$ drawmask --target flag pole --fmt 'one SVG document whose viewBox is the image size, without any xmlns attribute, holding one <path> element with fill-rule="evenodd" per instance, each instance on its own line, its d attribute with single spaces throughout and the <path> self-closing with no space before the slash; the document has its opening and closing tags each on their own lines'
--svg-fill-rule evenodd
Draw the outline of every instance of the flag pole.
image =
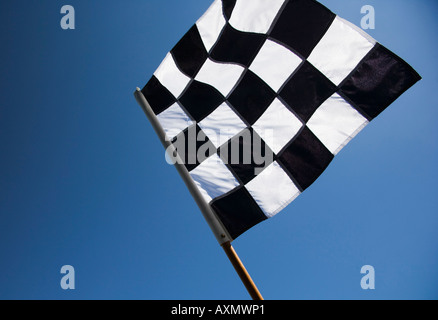
<svg viewBox="0 0 438 320">
<path fill-rule="evenodd" d="M 239 276 L 249 293 L 254 300 L 264 300 L 257 288 L 241 261 L 231 244 L 233 240 L 228 232 L 216 215 L 210 205 L 206 202 L 182 161 L 175 148 L 166 134 L 150 105 L 139 88 L 136 88 L 134 95 L 138 103 L 142 108 L 168 154 L 172 156 L 175 161 L 174 165 L 179 173 L 197 204 L 216 238 L 219 243 L 223 248 L 226 254 Z"/>
<path fill-rule="evenodd" d="M 222 245 L 222 249 L 223 248 L 226 254 L 246 288 L 253 300 L 264 300 L 262 296 L 257 287 L 250 276 L 233 247 L 232 248 L 231 242 L 227 242 Z"/>
</svg>

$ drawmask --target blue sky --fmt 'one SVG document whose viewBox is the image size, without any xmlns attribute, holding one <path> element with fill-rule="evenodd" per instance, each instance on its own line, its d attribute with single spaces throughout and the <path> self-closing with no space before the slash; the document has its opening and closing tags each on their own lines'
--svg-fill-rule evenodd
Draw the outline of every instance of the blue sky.
<svg viewBox="0 0 438 320">
<path fill-rule="evenodd" d="M 174 168 L 165 163 L 163 148 L 133 96 L 134 87 L 144 85 L 167 53 L 210 5 L 211 0 L 49 1 L 0 1 L 0 84 L 0 299 L 248 299 L 248 295 Z M 360 10 L 363 5 L 373 5 L 376 12 L 376 29 L 367 31 L 378 41 L 402 57 L 422 75 L 423 79 L 377 118 L 344 149 L 317 182 L 276 217 L 256 226 L 235 241 L 234 246 L 266 299 L 438 299 L 438 203 L 436 182 L 438 178 L 437 74 L 438 44 L 436 40 L 438 4 L 435 0 L 349 0 L 320 0 L 333 11 L 359 26 L 362 17 Z M 66 4 L 73 5 L 76 11 L 76 30 L 62 30 L 60 8 Z M 362 290 L 360 269 L 363 265 L 373 265 L 376 272 L 376 290 Z M 76 290 L 61 290 L 61 266 L 73 265 L 76 272 Z"/>
</svg>

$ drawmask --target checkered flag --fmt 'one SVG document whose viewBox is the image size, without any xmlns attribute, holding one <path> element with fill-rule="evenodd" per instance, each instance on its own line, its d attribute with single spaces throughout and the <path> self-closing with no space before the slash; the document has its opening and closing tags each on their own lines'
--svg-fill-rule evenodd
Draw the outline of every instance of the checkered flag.
<svg viewBox="0 0 438 320">
<path fill-rule="evenodd" d="M 276 215 L 314 182 L 320 176 L 340 150 L 372 120 L 421 78 L 410 66 L 357 27 L 339 17 L 315 0 L 216 0 L 206 12 L 169 53 L 142 91 L 166 136 L 176 151 L 200 194 L 233 240 L 256 224 Z"/>
</svg>

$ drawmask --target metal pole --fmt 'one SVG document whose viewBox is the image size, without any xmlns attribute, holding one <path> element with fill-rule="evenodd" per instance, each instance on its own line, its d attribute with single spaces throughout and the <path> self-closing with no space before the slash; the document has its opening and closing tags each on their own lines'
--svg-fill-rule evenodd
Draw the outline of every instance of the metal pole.
<svg viewBox="0 0 438 320">
<path fill-rule="evenodd" d="M 175 166 L 201 211 L 204 217 L 211 229 L 220 245 L 227 242 L 231 242 L 233 240 L 226 229 L 217 217 L 208 203 L 204 199 L 198 188 L 191 177 L 187 169 L 184 165 L 175 148 L 169 139 L 166 138 L 166 134 L 150 105 L 139 88 L 137 88 L 134 94 L 134 96 L 148 118 L 160 140 L 166 150 L 175 157 L 176 162 Z"/>
<path fill-rule="evenodd" d="M 247 290 L 253 300 L 264 300 L 261 294 L 243 264 L 229 241 L 221 245 L 236 271 Z"/>
</svg>

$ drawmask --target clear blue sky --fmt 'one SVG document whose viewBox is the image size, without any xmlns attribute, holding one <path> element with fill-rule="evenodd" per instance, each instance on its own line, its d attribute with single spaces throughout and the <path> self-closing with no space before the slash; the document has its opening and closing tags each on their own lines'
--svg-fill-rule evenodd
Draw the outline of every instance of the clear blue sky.
<svg viewBox="0 0 438 320">
<path fill-rule="evenodd" d="M 165 55 L 211 4 L 211 0 L 41 1 L 7 0 L 0 3 L 0 299 L 248 299 L 248 295 L 177 173 L 164 159 L 164 151 L 132 93 L 147 82 Z M 438 2 L 434 0 L 320 0 L 333 11 L 359 26 L 361 17 L 360 10 L 364 4 L 374 5 L 376 12 L 376 29 L 368 32 L 378 41 L 405 59 L 423 76 L 423 80 L 405 94 L 363 131 L 344 149 L 317 182 L 279 215 L 253 228 L 234 242 L 234 246 L 266 299 L 438 299 L 438 199 L 437 194 L 438 164 L 438 62 Z M 71 264 L 76 269 L 76 291 L 63 291 L 59 284 L 61 266 Z M 360 270 L 363 265 L 373 265 L 376 271 L 376 290 L 362 291 Z M 76 8 L 76 30 L 62 30 L 60 9 L 66 3 Z"/>
</svg>

